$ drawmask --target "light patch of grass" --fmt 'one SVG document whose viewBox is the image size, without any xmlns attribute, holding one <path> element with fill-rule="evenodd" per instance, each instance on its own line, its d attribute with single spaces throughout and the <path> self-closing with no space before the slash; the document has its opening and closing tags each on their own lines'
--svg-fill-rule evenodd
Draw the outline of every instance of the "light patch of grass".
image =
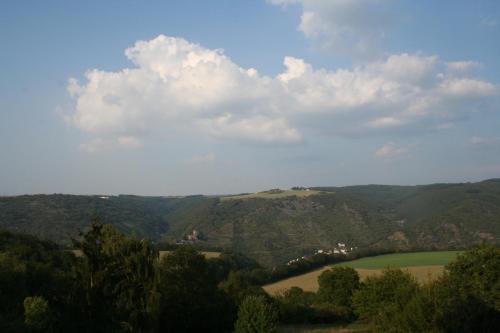
<svg viewBox="0 0 500 333">
<path fill-rule="evenodd" d="M 438 277 L 443 273 L 445 265 L 454 260 L 461 251 L 440 251 L 436 252 L 401 253 L 362 258 L 347 262 L 339 263 L 333 266 L 344 266 L 355 268 L 362 280 L 369 276 L 373 276 L 380 275 L 385 267 L 400 268 L 409 272 L 421 283 L 426 283 Z M 280 291 L 296 286 L 301 288 L 306 291 L 316 292 L 319 286 L 317 280 L 319 276 L 322 272 L 333 267 L 329 265 L 319 269 L 298 276 L 292 277 L 270 284 L 264 286 L 264 290 L 270 294 L 275 294 Z"/>
<path fill-rule="evenodd" d="M 336 264 L 338 266 L 367 269 L 380 269 L 389 267 L 396 268 L 419 266 L 444 265 L 454 260 L 461 251 L 437 251 L 435 252 L 425 252 L 403 253 L 399 253 L 383 255 L 371 257 L 367 257 L 347 262 Z"/>
<path fill-rule="evenodd" d="M 227 196 L 220 197 L 221 201 L 234 200 L 257 199 L 257 198 L 262 199 L 278 199 L 282 198 L 295 196 L 296 197 L 307 197 L 313 195 L 317 195 L 323 192 L 314 190 L 313 190 L 285 190 L 278 192 L 259 192 L 241 195 Z"/>
<path fill-rule="evenodd" d="M 269 294 L 273 295 L 279 292 L 295 286 L 299 287 L 305 291 L 315 292 L 319 289 L 318 278 L 322 272 L 331 268 L 333 266 L 325 266 L 323 268 L 297 276 L 288 278 L 274 283 L 263 286 L 264 290 Z M 444 265 L 433 265 L 431 266 L 421 266 L 407 267 L 401 268 L 405 271 L 407 271 L 413 275 L 417 280 L 421 284 L 429 282 L 438 277 L 444 272 Z M 377 276 L 382 273 L 383 269 L 369 269 L 355 268 L 362 280 L 369 276 Z"/>
<path fill-rule="evenodd" d="M 364 333 L 370 332 L 369 328 L 366 324 L 353 323 L 351 324 L 342 326 L 337 324 L 338 325 L 327 324 L 305 325 L 298 325 L 282 326 L 278 328 L 278 333 Z"/>
</svg>

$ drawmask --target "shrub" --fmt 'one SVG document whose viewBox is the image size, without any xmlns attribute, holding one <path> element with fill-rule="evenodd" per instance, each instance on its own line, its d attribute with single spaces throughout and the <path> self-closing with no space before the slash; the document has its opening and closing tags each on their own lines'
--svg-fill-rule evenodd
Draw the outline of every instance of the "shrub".
<svg viewBox="0 0 500 333">
<path fill-rule="evenodd" d="M 263 296 L 248 296 L 243 301 L 238 312 L 238 318 L 235 325 L 235 333 L 276 333 L 278 317 L 277 312 L 272 305 L 268 304 Z"/>
</svg>

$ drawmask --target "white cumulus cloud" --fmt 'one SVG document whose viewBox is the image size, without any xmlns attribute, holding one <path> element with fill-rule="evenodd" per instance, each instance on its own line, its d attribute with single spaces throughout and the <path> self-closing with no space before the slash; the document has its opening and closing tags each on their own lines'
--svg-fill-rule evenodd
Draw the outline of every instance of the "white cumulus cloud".
<svg viewBox="0 0 500 333">
<path fill-rule="evenodd" d="M 394 0 L 269 0 L 269 2 L 275 5 L 281 6 L 285 8 L 292 5 L 297 5 L 301 6 L 302 12 L 298 29 L 308 38 L 319 41 L 324 47 L 347 52 L 369 55 L 383 39 L 388 24 L 391 20 L 387 7 Z"/>
<path fill-rule="evenodd" d="M 406 155 L 410 152 L 409 151 L 407 147 L 399 147 L 397 146 L 393 143 L 387 143 L 375 151 L 375 156 L 380 158 L 389 159 L 390 159 L 401 156 Z"/>
<path fill-rule="evenodd" d="M 467 76 L 467 72 L 446 72 L 448 64 L 435 55 L 405 54 L 392 55 L 383 60 L 352 68 L 338 69 L 333 71 L 315 68 L 304 60 L 288 56 L 284 58 L 284 71 L 274 77 L 263 75 L 253 68 L 244 68 L 235 63 L 221 49 L 209 49 L 181 38 L 161 35 L 149 41 L 139 41 L 124 52 L 134 66 L 113 72 L 93 69 L 86 72 L 84 83 L 70 78 L 67 89 L 74 102 L 72 112 L 66 116 L 71 124 L 88 135 L 91 141 L 82 145 L 82 150 L 95 151 L 100 146 L 112 146 L 138 148 L 145 144 L 150 134 L 173 133 L 189 136 L 195 135 L 230 141 L 264 144 L 295 144 L 307 138 L 305 133 L 311 133 L 310 129 L 341 135 L 348 132 L 367 133 L 391 130 L 395 128 L 438 128 L 443 124 L 450 124 L 474 111 L 498 107 L 499 88 L 496 84 Z"/>
</svg>

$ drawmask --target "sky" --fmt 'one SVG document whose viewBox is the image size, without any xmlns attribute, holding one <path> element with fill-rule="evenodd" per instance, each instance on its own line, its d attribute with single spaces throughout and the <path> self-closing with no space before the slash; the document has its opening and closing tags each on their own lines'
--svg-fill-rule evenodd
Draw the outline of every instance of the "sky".
<svg viewBox="0 0 500 333">
<path fill-rule="evenodd" d="M 425 184 L 439 182 L 465 182 L 500 177 L 500 2 L 495 0 L 345 0 L 95 1 L 40 1 L 4 0 L 0 12 L 0 195 L 45 193 L 171 195 L 241 193 L 296 186 L 339 186 L 363 184 Z"/>
</svg>

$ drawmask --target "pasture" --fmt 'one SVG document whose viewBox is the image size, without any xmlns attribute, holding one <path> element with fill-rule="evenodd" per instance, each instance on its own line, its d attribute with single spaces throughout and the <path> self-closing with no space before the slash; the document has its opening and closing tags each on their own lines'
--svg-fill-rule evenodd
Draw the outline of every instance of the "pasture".
<svg viewBox="0 0 500 333">
<path fill-rule="evenodd" d="M 371 332 L 366 324 L 356 323 L 346 325 L 330 324 L 320 324 L 300 325 L 286 326 L 282 326 L 278 328 L 278 333 L 364 333 Z"/>
<path fill-rule="evenodd" d="M 428 252 L 402 253 L 392 254 L 363 258 L 347 262 L 339 263 L 333 266 L 345 266 L 355 268 L 362 280 L 369 276 L 375 276 L 381 274 L 382 270 L 387 267 L 404 269 L 411 273 L 421 284 L 432 280 L 438 277 L 443 271 L 445 265 L 455 259 L 460 252 L 458 251 L 440 251 L 438 252 Z M 328 265 L 314 271 L 303 274 L 298 276 L 292 277 L 264 286 L 264 289 L 270 294 L 275 294 L 280 291 L 296 286 L 301 288 L 306 291 L 316 292 L 319 286 L 317 280 L 320 274 L 324 271 L 330 269 L 333 265 Z"/>
<path fill-rule="evenodd" d="M 303 197 L 307 197 L 313 195 L 317 195 L 323 192 L 314 190 L 313 190 L 285 190 L 281 191 L 275 191 L 277 192 L 269 191 L 252 193 L 240 195 L 229 196 L 225 196 L 221 197 L 221 201 L 234 200 L 257 199 L 257 198 L 262 199 L 277 199 L 294 196 L 299 198 Z"/>
<path fill-rule="evenodd" d="M 215 258 L 219 257 L 220 256 L 220 252 L 206 251 L 200 251 L 200 253 L 204 255 L 206 259 Z M 168 255 L 171 251 L 159 251 L 159 255 L 161 259 L 162 258 Z"/>
</svg>

